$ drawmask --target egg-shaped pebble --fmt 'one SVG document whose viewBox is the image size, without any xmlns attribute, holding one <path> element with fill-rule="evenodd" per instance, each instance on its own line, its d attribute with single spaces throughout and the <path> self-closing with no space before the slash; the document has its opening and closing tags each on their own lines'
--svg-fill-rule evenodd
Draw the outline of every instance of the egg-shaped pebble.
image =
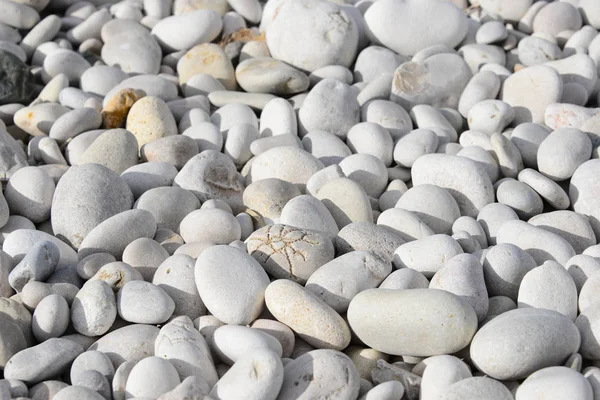
<svg viewBox="0 0 600 400">
<path fill-rule="evenodd" d="M 79 247 L 85 236 L 96 226 L 104 220 L 123 211 L 130 210 L 133 200 L 133 196 L 127 184 L 117 175 L 106 167 L 96 164 L 83 164 L 85 165 L 70 168 L 60 181 L 56 188 L 51 213 L 52 227 L 56 235 L 60 235 L 75 247 Z M 81 207 L 81 204 L 94 204 L 93 209 L 86 207 Z"/>
<path fill-rule="evenodd" d="M 569 318 L 555 311 L 542 309 L 527 308 L 508 311 L 490 321 L 477 332 L 471 344 L 470 353 L 472 361 L 479 370 L 493 378 L 503 380 L 519 379 L 527 376 L 541 368 L 561 364 L 570 354 L 578 349 L 581 342 L 577 328 Z M 548 336 L 544 332 L 553 333 Z M 531 334 L 535 332 L 540 334 Z"/>
<path fill-rule="evenodd" d="M 351 302 L 348 311 L 348 318 L 350 325 L 359 338 L 369 346 L 389 354 L 423 356 L 452 353 L 461 349 L 468 345 L 477 328 L 477 317 L 471 306 L 463 302 L 455 295 L 445 291 L 433 289 L 398 290 L 382 289 L 371 289 L 358 294 Z M 382 301 L 390 305 L 386 312 L 381 314 L 374 311 Z M 401 341 L 392 334 L 387 336 L 386 332 L 393 332 L 400 328 L 405 334 Z M 439 322 L 451 317 L 454 323 L 446 325 Z M 402 307 L 393 307 L 394 304 L 402 304 Z M 420 321 L 417 325 L 414 321 Z"/>
<path fill-rule="evenodd" d="M 202 252 L 196 263 L 195 270 L 196 285 L 203 301 L 209 311 L 223 322 L 237 324 L 247 324 L 255 320 L 263 309 L 264 301 L 264 293 L 269 281 L 268 277 L 259 263 L 250 256 L 230 246 L 219 245 L 211 247 Z M 231 267 L 226 270 L 221 268 L 222 260 L 226 258 Z"/>
</svg>

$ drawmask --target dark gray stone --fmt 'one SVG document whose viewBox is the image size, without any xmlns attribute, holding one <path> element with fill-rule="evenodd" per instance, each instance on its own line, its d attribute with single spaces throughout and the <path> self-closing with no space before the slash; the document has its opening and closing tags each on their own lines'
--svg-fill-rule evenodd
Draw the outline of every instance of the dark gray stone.
<svg viewBox="0 0 600 400">
<path fill-rule="evenodd" d="M 35 89 L 34 78 L 30 71 L 28 66 L 15 55 L 6 51 L 0 50 L 0 105 L 12 103 L 26 103 L 33 95 Z"/>
</svg>

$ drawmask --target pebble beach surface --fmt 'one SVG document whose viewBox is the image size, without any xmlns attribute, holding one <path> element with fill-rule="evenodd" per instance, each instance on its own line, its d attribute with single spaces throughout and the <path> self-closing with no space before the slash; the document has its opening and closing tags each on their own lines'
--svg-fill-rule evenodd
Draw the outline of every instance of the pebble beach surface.
<svg viewBox="0 0 600 400">
<path fill-rule="evenodd" d="M 600 0 L 0 0 L 0 400 L 600 400 Z"/>
</svg>

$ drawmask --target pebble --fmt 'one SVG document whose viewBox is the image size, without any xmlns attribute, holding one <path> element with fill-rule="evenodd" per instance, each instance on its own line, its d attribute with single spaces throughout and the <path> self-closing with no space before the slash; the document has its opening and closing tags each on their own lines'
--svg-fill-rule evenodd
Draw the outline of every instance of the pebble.
<svg viewBox="0 0 600 400">
<path fill-rule="evenodd" d="M 136 137 L 130 132 L 121 128 L 116 129 L 109 129 L 100 133 L 98 136 L 75 161 L 73 155 L 70 160 L 72 165 L 78 165 L 92 163 L 103 165 L 118 174 L 122 174 L 123 172 L 136 165 L 138 161 L 138 143 Z"/>
<path fill-rule="evenodd" d="M 560 102 L 563 86 L 560 76 L 555 70 L 548 66 L 540 65 L 526 68 L 516 72 L 507 79 L 504 84 L 501 100 L 513 107 L 515 114 L 514 123 L 518 125 L 525 122 L 544 123 L 544 114 L 547 106 L 553 103 Z"/>
<path fill-rule="evenodd" d="M 127 118 L 126 129 L 134 135 L 140 148 L 146 144 L 158 139 L 177 134 L 178 132 L 176 122 L 171 112 L 165 102 L 160 98 L 151 96 L 147 96 L 135 102 L 129 111 Z"/>
<path fill-rule="evenodd" d="M 294 94 L 305 91 L 309 85 L 309 80 L 307 75 L 283 62 L 272 58 L 266 57 L 256 57 L 244 61 L 239 64 L 236 69 L 236 79 L 241 87 L 247 92 L 268 93 L 282 95 L 287 95 Z"/>
<path fill-rule="evenodd" d="M 305 287 L 339 313 L 345 312 L 353 297 L 362 291 L 376 287 L 391 273 L 391 263 L 385 261 L 369 252 L 363 251 L 349 252 L 324 265 L 312 274 L 306 283 Z"/>
<path fill-rule="evenodd" d="M 152 34 L 157 40 L 164 50 L 171 52 L 190 48 L 201 43 L 208 43 L 215 39 L 222 30 L 223 24 L 221 17 L 216 11 L 210 10 L 198 10 L 183 14 L 165 18 L 160 20 L 152 29 Z"/>
<path fill-rule="evenodd" d="M 254 349 L 240 357 L 236 363 L 225 373 L 213 387 L 209 395 L 211 398 L 220 399 L 235 399 L 241 396 L 245 398 L 254 400 L 263 399 L 268 399 L 273 400 L 277 398 L 277 394 L 281 388 L 284 380 L 284 368 L 281 360 L 276 353 L 269 349 Z M 258 369 L 261 373 L 256 373 Z"/>
<path fill-rule="evenodd" d="M 51 338 L 42 343 L 19 352 L 10 359 L 4 368 L 4 375 L 5 379 L 15 379 L 20 380 L 27 384 L 33 384 L 38 383 L 53 377 L 66 371 L 71 363 L 84 351 L 80 345 L 66 339 L 58 338 Z"/>
<path fill-rule="evenodd" d="M 89 347 L 88 351 L 93 350 L 105 353 L 110 359 L 116 369 L 115 380 L 119 374 L 119 366 L 126 362 L 132 362 L 136 363 L 154 354 L 154 342 L 160 330 L 154 326 L 142 324 L 131 324 L 114 330 L 101 337 Z"/>
<path fill-rule="evenodd" d="M 154 354 L 171 362 L 177 371 L 182 380 L 192 376 L 198 378 L 209 386 L 213 386 L 217 381 L 217 373 L 215 369 L 208 345 L 204 338 L 199 331 L 194 328 L 192 320 L 185 316 L 180 316 L 173 319 L 167 324 L 162 327 L 154 343 Z"/>
<path fill-rule="evenodd" d="M 350 358 L 340 352 L 324 349 L 320 349 L 307 352 L 285 365 L 283 383 L 279 397 L 284 398 L 298 398 L 304 394 L 313 398 L 334 396 L 338 394 L 343 398 L 354 398 L 358 396 L 360 387 L 360 376 Z M 312 375 L 312 379 L 304 379 L 307 373 Z"/>
<path fill-rule="evenodd" d="M 586 134 L 577 129 L 571 128 L 559 128 L 546 137 L 540 145 L 538 149 L 537 158 L 538 168 L 539 172 L 555 181 L 561 181 L 570 178 L 578 167 L 590 158 L 592 149 L 592 143 Z M 565 146 L 568 141 L 568 147 Z"/>
<path fill-rule="evenodd" d="M 265 295 L 266 306 L 276 319 L 290 327 L 298 336 L 316 348 L 341 350 L 350 343 L 350 330 L 342 317 L 326 303 L 314 294 L 298 284 L 288 280 L 278 280 L 271 283 L 267 288 Z M 306 311 L 297 312 L 301 309 Z"/>
<path fill-rule="evenodd" d="M 356 22 L 344 9 L 337 5 L 319 0 L 304 0 L 300 2 L 285 0 L 279 2 L 275 10 L 264 10 L 261 25 L 265 25 L 266 41 L 273 58 L 283 61 L 299 69 L 311 72 L 328 65 L 341 65 L 347 67 L 351 65 L 356 55 L 359 38 L 359 29 Z M 301 41 L 296 39 L 303 36 Z"/>
<path fill-rule="evenodd" d="M 211 247 L 202 252 L 196 263 L 195 270 L 195 279 L 199 294 L 207 309 L 221 321 L 231 324 L 248 324 L 255 320 L 263 309 L 265 289 L 269 283 L 269 279 L 262 266 L 252 257 L 230 246 L 219 245 Z M 224 258 L 230 264 L 230 268 L 226 270 L 220 268 Z"/>
<path fill-rule="evenodd" d="M 348 319 L 350 326 L 358 337 L 369 346 L 385 353 L 397 355 L 426 356 L 453 353 L 466 347 L 477 330 L 477 317 L 472 308 L 455 295 L 445 291 L 432 289 L 394 290 L 386 289 L 370 289 L 360 293 L 351 301 L 348 311 Z M 392 306 L 382 313 L 374 312 L 377 305 L 383 302 Z M 401 340 L 392 333 L 400 327 L 406 333 Z M 453 323 L 441 323 L 447 318 L 452 318 Z"/>
<path fill-rule="evenodd" d="M 507 205 L 515 211 L 519 217 L 525 220 L 534 217 L 543 211 L 543 203 L 542 199 L 531 187 L 524 183 L 510 178 L 506 178 L 497 184 L 496 194 L 498 203 Z"/>
<path fill-rule="evenodd" d="M 9 179 L 4 192 L 4 197 L 8 206 L 13 213 L 27 218 L 34 223 L 39 223 L 47 220 L 50 216 L 51 206 L 55 188 L 54 182 L 50 176 L 41 169 L 34 167 L 24 167 L 15 172 Z"/>
<path fill-rule="evenodd" d="M 161 263 L 169 257 L 169 253 L 155 240 L 148 238 L 139 238 L 130 243 L 123 252 L 122 260 L 138 271 L 146 282 L 151 282 L 156 269 L 160 266 Z"/>
<path fill-rule="evenodd" d="M 55 234 L 62 237 L 77 249 L 87 234 L 102 221 L 112 216 L 131 208 L 133 201 L 133 196 L 127 184 L 112 171 L 105 167 L 97 164 L 85 164 L 80 166 L 72 167 L 61 179 L 55 191 L 51 213 L 52 227 Z M 93 209 L 80 206 L 86 204 L 94 205 Z M 110 185 L 108 190 L 106 184 Z"/>
<path fill-rule="evenodd" d="M 138 362 L 132 369 L 128 377 L 125 389 L 126 397 L 131 398 L 140 397 L 157 398 L 163 394 L 173 389 L 180 384 L 180 378 L 175 368 L 169 361 L 159 357 L 151 356 Z"/>
<path fill-rule="evenodd" d="M 207 74 L 212 76 L 218 80 L 223 86 L 229 90 L 233 90 L 236 88 L 235 73 L 233 66 L 231 62 L 225 53 L 218 45 L 209 43 L 199 44 L 191 48 L 177 63 L 177 70 L 181 85 L 186 84 L 194 75 L 201 74 Z"/>
<path fill-rule="evenodd" d="M 307 133 L 316 130 L 324 130 L 337 136 L 343 139 L 347 137 L 349 131 L 352 126 L 358 123 L 360 119 L 360 107 L 357 100 L 350 87 L 346 84 L 331 78 L 327 78 L 316 84 L 303 102 L 298 114 L 299 133 L 303 136 Z"/>
<path fill-rule="evenodd" d="M 551 261 L 547 261 L 542 265 L 533 269 L 524 276 L 519 288 L 518 301 L 519 308 L 525 308 L 530 307 L 547 309 L 557 311 L 575 321 L 577 314 L 577 289 L 573 280 L 564 267 L 556 262 Z M 539 290 L 540 286 L 546 288 L 545 290 Z"/>
<path fill-rule="evenodd" d="M 30 248 L 22 259 L 12 270 L 8 276 L 8 281 L 11 286 L 17 293 L 22 291 L 23 287 L 30 281 L 45 281 L 53 274 L 59 262 L 60 256 L 60 250 L 53 242 L 47 241 L 40 241 Z"/>
<path fill-rule="evenodd" d="M 0 80 L 0 88 L 2 89 L 0 97 L 0 104 L 5 104 L 19 102 L 25 102 L 31 98 L 34 92 L 34 83 L 33 76 L 24 62 L 11 52 L 4 50 L 0 50 L 0 64 L 6 73 Z M 14 4 L 7 1 L 1 4 Z"/>
<path fill-rule="evenodd" d="M 487 375 L 495 379 L 504 380 L 521 379 L 542 368 L 561 364 L 570 354 L 578 349 L 581 341 L 576 327 L 569 318 L 555 311 L 542 309 L 528 308 L 520 308 L 501 314 L 489 322 L 477 332 L 471 344 L 470 355 L 473 362 L 478 369 Z M 534 332 L 552 332 L 552 335 L 532 334 Z"/>
<path fill-rule="evenodd" d="M 475 217 L 484 206 L 493 202 L 494 194 L 490 179 L 483 168 L 473 161 L 462 157 L 440 154 L 428 154 L 421 157 L 414 163 L 411 172 L 414 186 L 425 184 L 436 185 L 448 190 L 457 202 L 462 215 Z"/>
<path fill-rule="evenodd" d="M 147 162 L 135 165 L 122 172 L 120 176 L 122 180 L 124 180 L 130 188 L 135 198 L 139 198 L 144 193 L 156 187 L 168 186 L 172 186 L 178 170 L 173 166 L 163 162 Z"/>
<path fill-rule="evenodd" d="M 244 210 L 243 205 L 242 194 L 244 190 L 244 185 L 241 178 L 238 174 L 234 163 L 229 157 L 214 150 L 206 150 L 188 161 L 180 171 L 175 178 L 173 186 L 177 186 L 190 191 L 196 195 L 200 201 L 205 201 L 211 199 L 219 199 L 225 201 L 236 213 Z"/>
<path fill-rule="evenodd" d="M 485 377 L 471 377 L 459 381 L 449 386 L 447 392 L 440 398 L 446 400 L 459 400 L 457 399 L 473 400 L 481 398 L 485 398 L 497 400 L 509 400 L 514 398 L 511 392 L 504 384 L 496 380 Z"/>
<path fill-rule="evenodd" d="M 581 373 L 570 368 L 559 366 L 553 366 L 538 370 L 529 376 L 519 387 L 516 392 L 515 399 L 520 400 L 526 399 L 537 395 L 560 396 L 564 394 L 572 395 L 582 399 L 593 399 L 594 395 L 591 385 Z"/>
<path fill-rule="evenodd" d="M 287 278 L 297 282 L 304 283 L 319 268 L 334 258 L 334 247 L 329 235 L 283 225 L 277 224 L 264 227 L 251 234 L 246 241 L 249 253 L 271 275 L 278 278 Z"/>
<path fill-rule="evenodd" d="M 113 324 L 117 315 L 117 306 L 115 296 L 110 286 L 102 280 L 90 280 L 76 295 L 71 308 L 71 320 L 73 327 L 77 332 L 87 336 L 100 336 L 107 332 Z"/>
<path fill-rule="evenodd" d="M 69 307 L 66 300 L 61 296 L 57 294 L 51 294 L 38 303 L 32 317 L 32 331 L 34 336 L 40 343 L 52 338 L 57 338 L 63 335 L 67 330 L 69 323 Z"/>
<path fill-rule="evenodd" d="M 36 105 L 22 108 L 14 114 L 14 123 L 23 130 L 33 136 L 41 136 L 48 135 L 54 122 L 69 111 L 69 109 L 61 105 L 54 103 L 41 103 Z"/>
<path fill-rule="evenodd" d="M 393 1 L 388 0 L 369 8 L 365 14 L 365 19 L 370 37 L 373 41 L 381 43 L 397 53 L 408 56 L 414 55 L 421 50 L 433 45 L 443 44 L 453 48 L 461 42 L 467 33 L 467 20 L 461 11 L 453 5 L 433 0 L 424 2 L 418 1 L 409 1 L 405 3 L 397 3 Z M 435 23 L 430 19 L 432 15 L 436 16 Z M 431 26 L 440 27 L 437 29 L 427 29 Z"/>
<path fill-rule="evenodd" d="M 472 77 L 471 67 L 458 55 L 449 53 L 442 53 L 431 56 L 422 61 L 413 61 L 404 63 L 395 71 L 392 86 L 392 93 L 390 99 L 408 110 L 419 104 L 428 104 L 437 108 L 447 107 L 456 109 L 463 91 Z M 454 71 L 449 77 L 447 71 Z"/>
</svg>

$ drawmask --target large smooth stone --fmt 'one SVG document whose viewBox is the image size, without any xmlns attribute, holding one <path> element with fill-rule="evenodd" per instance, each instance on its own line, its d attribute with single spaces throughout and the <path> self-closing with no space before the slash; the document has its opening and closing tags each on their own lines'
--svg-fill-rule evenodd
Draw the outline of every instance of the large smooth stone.
<svg viewBox="0 0 600 400">
<path fill-rule="evenodd" d="M 495 201 L 494 190 L 489 177 L 482 166 L 474 161 L 463 157 L 441 154 L 429 154 L 421 157 L 414 163 L 411 171 L 413 186 L 425 184 L 432 184 L 446 189 L 454 198 L 458 204 L 462 216 L 470 216 L 475 218 L 484 206 Z"/>
<path fill-rule="evenodd" d="M 85 165 L 71 167 L 63 176 L 56 187 L 51 214 L 52 228 L 55 235 L 75 248 L 79 247 L 86 235 L 103 221 L 121 212 L 131 209 L 133 202 L 133 195 L 127 183 L 111 170 L 98 164 L 83 164 Z"/>
<path fill-rule="evenodd" d="M 283 61 L 302 70 L 311 72 L 328 65 L 340 65 L 348 67 L 352 64 L 356 55 L 359 37 L 359 31 L 356 23 L 351 16 L 338 5 L 330 2 L 319 0 L 274 0 L 275 8 L 271 13 L 265 11 L 263 15 L 263 21 L 270 19 L 266 34 L 266 41 L 273 58 Z"/>
<path fill-rule="evenodd" d="M 525 122 L 544 123 L 544 117 L 546 109 L 550 104 L 559 103 L 561 99 L 563 90 L 563 85 L 560 74 L 554 69 L 547 66 L 539 65 L 526 68 L 514 73 L 504 82 L 501 100 L 513 107 L 515 114 L 515 118 L 512 123 L 516 126 Z"/>
<path fill-rule="evenodd" d="M 413 289 L 405 290 L 383 289 L 370 289 L 360 293 L 351 301 L 347 315 L 350 326 L 356 335 L 368 346 L 388 354 L 425 357 L 457 352 L 468 345 L 477 329 L 477 317 L 472 307 L 455 295 L 445 291 L 433 289 Z"/>
<path fill-rule="evenodd" d="M 470 350 L 471 359 L 477 368 L 485 374 L 496 379 L 505 380 L 521 379 L 542 368 L 561 364 L 573 353 L 578 351 L 581 341 L 579 331 L 573 322 L 567 317 L 555 311 L 531 308 L 523 308 L 506 312 L 496 317 L 483 326 L 473 338 Z"/>
<path fill-rule="evenodd" d="M 449 2 L 434 0 L 381 0 L 373 3 L 364 14 L 368 35 L 373 42 L 380 43 L 399 54 L 411 56 L 428 47 L 436 45 L 445 45 L 451 48 L 456 47 L 463 39 L 467 33 L 467 19 L 464 13 L 460 9 Z"/>
</svg>

